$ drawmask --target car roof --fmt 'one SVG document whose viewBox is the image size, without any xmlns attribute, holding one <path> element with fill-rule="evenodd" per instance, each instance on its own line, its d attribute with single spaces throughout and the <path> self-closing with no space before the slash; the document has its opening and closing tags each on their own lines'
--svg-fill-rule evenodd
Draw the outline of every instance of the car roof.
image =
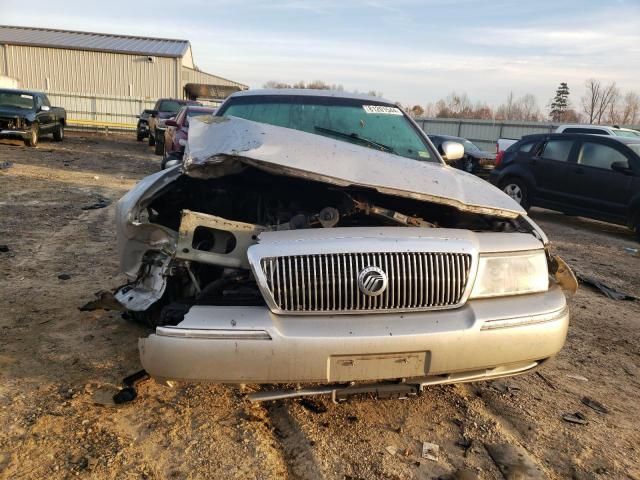
<svg viewBox="0 0 640 480">
<path fill-rule="evenodd" d="M 589 139 L 598 138 L 607 141 L 614 141 L 626 144 L 640 144 L 640 137 L 626 137 L 598 134 L 576 133 L 542 133 L 538 134 L 532 134 L 524 136 L 517 142 L 537 140 L 544 138 L 559 139 Z"/>
<path fill-rule="evenodd" d="M 193 111 L 212 112 L 216 110 L 216 108 L 214 107 L 210 107 L 195 105 L 188 105 L 184 107 L 182 107 L 189 111 Z"/>
<path fill-rule="evenodd" d="M 373 102 L 378 102 L 392 104 L 394 103 L 384 98 L 364 94 L 344 92 L 345 91 L 329 90 L 305 89 L 295 89 L 286 88 L 282 89 L 263 89 L 239 91 L 231 95 L 229 98 L 255 96 L 294 96 L 317 97 L 330 97 L 363 100 L 369 100 Z"/>
<path fill-rule="evenodd" d="M 581 124 L 568 124 L 566 125 L 560 125 L 558 128 L 566 129 L 569 128 L 598 129 L 603 130 L 610 129 L 608 130 L 630 131 L 637 132 L 638 130 L 623 127 L 606 125 Z"/>
<path fill-rule="evenodd" d="M 0 88 L 0 92 L 7 93 L 5 92 L 13 93 L 26 94 L 35 96 L 38 95 L 44 95 L 40 92 L 39 92 L 28 90 L 19 89 L 5 88 Z"/>
</svg>

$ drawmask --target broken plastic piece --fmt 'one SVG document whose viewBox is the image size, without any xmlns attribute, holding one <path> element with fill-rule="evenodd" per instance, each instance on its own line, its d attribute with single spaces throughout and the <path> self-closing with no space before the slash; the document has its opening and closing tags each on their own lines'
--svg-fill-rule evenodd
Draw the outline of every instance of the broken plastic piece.
<svg viewBox="0 0 640 480">
<path fill-rule="evenodd" d="M 578 412 L 577 412 L 573 414 L 563 414 L 562 419 L 570 423 L 580 424 L 583 425 L 587 425 L 588 423 L 587 419 L 586 418 L 582 413 Z"/>
<path fill-rule="evenodd" d="M 113 396 L 113 401 L 117 404 L 126 403 L 132 401 L 138 396 L 135 388 L 137 384 L 150 378 L 147 372 L 143 369 L 123 379 L 123 388 Z"/>
<path fill-rule="evenodd" d="M 599 402 L 589 397 L 585 396 L 581 400 L 583 404 L 587 406 L 600 413 L 606 414 L 609 412 L 607 408 Z"/>
<path fill-rule="evenodd" d="M 615 300 L 640 300 L 640 298 L 634 296 L 620 291 L 601 282 L 592 277 L 581 274 L 576 272 L 576 276 L 581 282 L 599 290 L 605 295 L 609 298 Z"/>
<path fill-rule="evenodd" d="M 433 443 L 427 442 L 423 442 L 422 449 L 422 458 L 428 459 L 434 461 L 438 461 L 439 445 Z"/>
</svg>

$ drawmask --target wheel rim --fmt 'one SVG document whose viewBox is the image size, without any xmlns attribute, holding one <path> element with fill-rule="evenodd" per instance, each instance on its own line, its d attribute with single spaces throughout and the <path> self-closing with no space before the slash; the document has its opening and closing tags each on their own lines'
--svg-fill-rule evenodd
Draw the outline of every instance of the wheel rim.
<svg viewBox="0 0 640 480">
<path fill-rule="evenodd" d="M 61 139 L 64 138 L 64 128 L 62 127 L 60 127 L 60 130 L 59 135 Z"/>
<path fill-rule="evenodd" d="M 34 128 L 31 133 L 31 141 L 34 146 L 37 142 L 37 132 Z"/>
<path fill-rule="evenodd" d="M 518 186 L 520 185 L 515 184 L 511 183 L 513 184 L 509 184 L 504 187 L 503 191 L 519 204 L 521 204 L 523 198 L 523 194 L 522 189 Z"/>
</svg>

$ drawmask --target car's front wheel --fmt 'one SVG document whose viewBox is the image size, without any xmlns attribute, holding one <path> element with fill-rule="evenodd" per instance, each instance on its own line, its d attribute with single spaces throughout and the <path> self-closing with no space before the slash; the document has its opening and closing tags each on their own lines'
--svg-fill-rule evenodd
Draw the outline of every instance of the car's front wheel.
<svg viewBox="0 0 640 480">
<path fill-rule="evenodd" d="M 526 184 L 522 179 L 515 177 L 509 177 L 502 182 L 500 187 L 502 191 L 508 195 L 526 210 L 530 209 L 530 202 L 528 188 Z"/>
</svg>

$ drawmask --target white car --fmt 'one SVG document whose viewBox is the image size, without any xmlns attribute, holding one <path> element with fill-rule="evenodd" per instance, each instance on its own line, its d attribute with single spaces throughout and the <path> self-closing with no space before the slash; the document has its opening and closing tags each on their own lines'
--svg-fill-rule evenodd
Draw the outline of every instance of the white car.
<svg viewBox="0 0 640 480">
<path fill-rule="evenodd" d="M 549 239 L 516 202 L 481 179 L 445 164 L 463 157 L 463 145 L 444 140 L 438 151 L 419 127 L 393 103 L 378 98 L 337 92 L 301 90 L 255 90 L 231 95 L 214 116 L 193 118 L 183 163 L 145 178 L 118 203 L 117 226 L 122 269 L 129 281 L 115 293 L 117 300 L 134 316 L 156 326 L 155 333 L 139 341 L 141 364 L 153 378 L 224 383 L 290 384 L 313 383 L 313 388 L 254 393 L 251 399 L 261 400 L 313 394 L 394 391 L 415 393 L 427 385 L 483 380 L 524 373 L 538 367 L 563 347 L 570 317 L 558 274 L 569 269 L 549 251 Z M 353 387 L 350 382 L 374 382 Z"/>
<path fill-rule="evenodd" d="M 556 129 L 555 133 L 582 133 L 587 134 L 608 135 L 624 137 L 640 137 L 640 131 L 625 128 L 621 128 L 617 126 L 589 125 L 581 125 L 577 124 L 575 125 L 561 125 Z"/>
</svg>

